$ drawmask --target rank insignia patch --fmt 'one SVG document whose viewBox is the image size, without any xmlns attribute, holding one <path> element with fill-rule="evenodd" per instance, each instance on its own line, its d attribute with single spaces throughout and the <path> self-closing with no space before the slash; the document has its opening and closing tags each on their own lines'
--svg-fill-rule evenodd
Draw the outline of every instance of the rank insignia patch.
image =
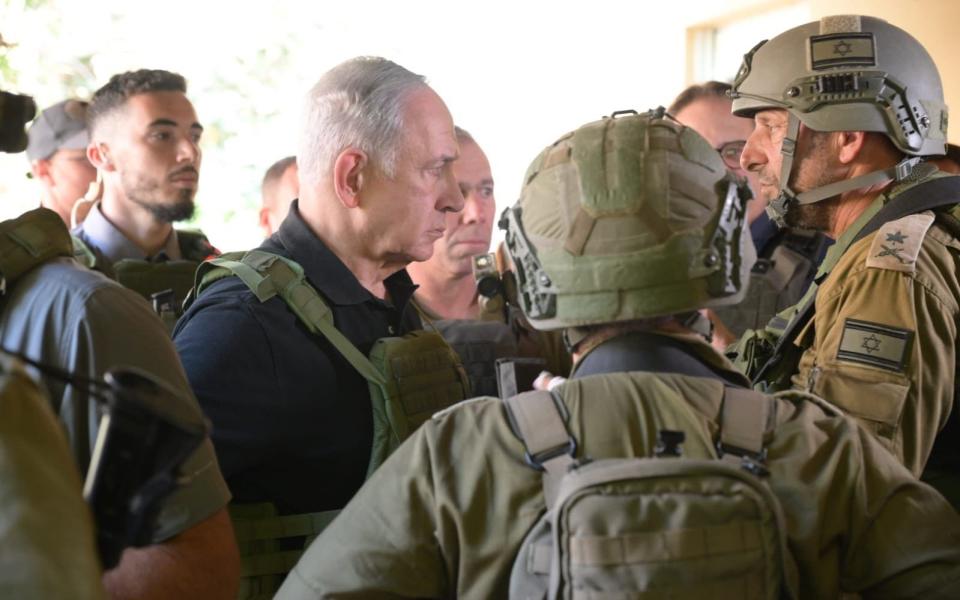
<svg viewBox="0 0 960 600">
<path fill-rule="evenodd" d="M 915 214 L 884 224 L 875 235 L 866 259 L 867 267 L 912 273 L 916 271 L 916 261 L 922 247 L 923 241 L 934 220 L 934 215 L 928 211 L 923 213 Z"/>
<path fill-rule="evenodd" d="M 913 331 L 892 327 L 880 324 L 852 319 L 845 319 L 837 360 L 859 363 L 896 372 L 903 372 Z"/>
</svg>

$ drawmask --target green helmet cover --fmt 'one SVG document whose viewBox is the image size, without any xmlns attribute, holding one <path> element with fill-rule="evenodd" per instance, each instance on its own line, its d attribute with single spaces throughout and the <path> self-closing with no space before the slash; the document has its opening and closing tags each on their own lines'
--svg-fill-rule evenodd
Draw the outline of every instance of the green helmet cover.
<svg viewBox="0 0 960 600">
<path fill-rule="evenodd" d="M 499 227 L 506 230 L 505 243 L 517 276 L 519 305 L 533 326 L 539 329 L 555 329 L 632 320 L 683 313 L 702 308 L 736 303 L 743 298 L 755 255 L 748 228 L 744 226 L 749 192 L 746 184 L 728 172 L 717 152 L 697 133 L 665 116 L 662 109 L 641 114 L 629 110 L 585 125 L 565 135 L 541 152 L 529 167 L 518 203 L 504 211 Z"/>
</svg>

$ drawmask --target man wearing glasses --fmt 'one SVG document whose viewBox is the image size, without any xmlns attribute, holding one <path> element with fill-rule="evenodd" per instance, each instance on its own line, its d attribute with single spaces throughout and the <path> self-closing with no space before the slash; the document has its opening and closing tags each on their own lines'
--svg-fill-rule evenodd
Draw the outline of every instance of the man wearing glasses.
<svg viewBox="0 0 960 600">
<path fill-rule="evenodd" d="M 767 202 L 756 195 L 759 188 L 756 173 L 744 170 L 740 164 L 740 156 L 753 127 L 752 120 L 731 115 L 732 102 L 727 93 L 732 87 L 726 83 L 711 81 L 703 84 L 692 85 L 679 94 L 668 110 L 677 120 L 701 134 L 720 154 L 727 168 L 747 180 L 756 197 L 747 206 L 748 219 L 758 258 L 751 274 L 751 281 L 745 299 L 739 304 L 712 309 L 707 312 L 714 325 L 714 346 L 720 350 L 733 342 L 748 329 L 762 328 L 780 311 L 795 304 L 809 286 L 830 242 L 822 233 L 796 229 L 778 230 L 765 211 Z"/>
</svg>

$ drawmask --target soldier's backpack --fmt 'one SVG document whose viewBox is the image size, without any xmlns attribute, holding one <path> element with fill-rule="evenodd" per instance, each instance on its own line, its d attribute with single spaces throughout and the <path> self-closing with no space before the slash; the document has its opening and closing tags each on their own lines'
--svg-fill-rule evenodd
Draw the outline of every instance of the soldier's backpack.
<svg viewBox="0 0 960 600">
<path fill-rule="evenodd" d="M 332 312 L 321 296 L 306 280 L 302 268 L 294 261 L 266 251 L 228 253 L 205 263 L 197 270 L 194 290 L 187 298 L 186 307 L 214 282 L 225 277 L 238 276 L 262 303 L 278 295 L 312 334 L 325 338 L 367 380 L 373 409 L 373 445 L 367 473 L 368 478 L 410 434 L 436 412 L 470 396 L 469 382 L 458 356 L 438 333 L 420 330 L 400 337 L 382 338 L 375 343 L 368 356 L 364 356 L 334 325 Z M 280 516 L 271 503 L 232 505 L 231 514 L 242 560 L 241 599 L 271 598 L 309 543 L 340 511 L 330 511 Z M 292 538 L 307 538 L 295 549 L 289 549 L 289 543 L 277 543 Z"/>
<path fill-rule="evenodd" d="M 724 397 L 717 457 L 700 459 L 679 458 L 683 433 L 662 431 L 656 457 L 574 461 L 577 442 L 566 427 L 567 411 L 561 397 L 547 392 L 527 392 L 504 401 L 514 433 L 524 442 L 526 464 L 543 472 L 547 511 L 528 533 L 514 562 L 509 588 L 511 600 L 632 598 L 718 600 L 796 598 L 796 570 L 786 547 L 784 519 L 779 502 L 760 477 L 765 475 L 763 437 L 772 401 L 760 393 L 728 387 Z"/>
</svg>

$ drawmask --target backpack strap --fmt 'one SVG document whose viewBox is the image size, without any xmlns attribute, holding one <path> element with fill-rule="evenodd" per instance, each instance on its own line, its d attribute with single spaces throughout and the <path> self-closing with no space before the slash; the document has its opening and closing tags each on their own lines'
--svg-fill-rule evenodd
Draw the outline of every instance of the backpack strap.
<svg viewBox="0 0 960 600">
<path fill-rule="evenodd" d="M 281 297 L 311 333 L 324 336 L 356 370 L 368 381 L 381 387 L 386 385 L 385 376 L 334 326 L 332 312 L 320 295 L 305 279 L 302 267 L 290 259 L 263 250 L 255 250 L 238 255 L 233 253 L 205 262 L 197 272 L 196 292 L 188 301 L 190 302 L 214 281 L 233 274 L 241 279 L 262 304 L 277 294 Z"/>
<path fill-rule="evenodd" d="M 524 457 L 526 464 L 543 473 L 544 494 L 548 506 L 552 505 L 556 497 L 559 481 L 574 463 L 578 443 L 567 427 L 568 413 L 562 399 L 551 392 L 536 390 L 511 396 L 503 401 L 506 414 L 512 430 L 524 445 Z"/>
<path fill-rule="evenodd" d="M 720 459 L 740 466 L 757 475 L 765 475 L 766 450 L 764 443 L 764 435 L 767 430 L 771 415 L 772 404 L 767 395 L 747 388 L 725 387 L 719 417 L 720 430 L 716 448 Z"/>
</svg>

